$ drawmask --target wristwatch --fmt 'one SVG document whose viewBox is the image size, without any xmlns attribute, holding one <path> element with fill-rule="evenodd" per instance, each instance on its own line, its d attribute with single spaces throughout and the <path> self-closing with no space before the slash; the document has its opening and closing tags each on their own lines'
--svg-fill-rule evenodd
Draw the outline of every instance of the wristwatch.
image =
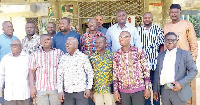
<svg viewBox="0 0 200 105">
<path fill-rule="evenodd" d="M 145 88 L 150 90 L 151 88 L 151 86 L 147 85 L 146 84 Z"/>
</svg>

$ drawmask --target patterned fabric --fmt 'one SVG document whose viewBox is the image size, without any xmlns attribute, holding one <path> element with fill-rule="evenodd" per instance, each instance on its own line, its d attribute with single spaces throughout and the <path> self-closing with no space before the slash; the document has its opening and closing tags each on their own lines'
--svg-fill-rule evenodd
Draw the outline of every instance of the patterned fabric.
<svg viewBox="0 0 200 105">
<path fill-rule="evenodd" d="M 151 70 L 155 70 L 156 68 L 157 61 L 157 57 L 159 52 L 159 48 L 161 44 L 164 44 L 164 33 L 161 27 L 158 26 L 154 24 L 152 24 L 152 26 L 147 29 L 143 26 L 139 27 L 138 28 L 139 35 L 143 46 L 142 45 L 142 50 L 143 48 L 146 54 L 146 56 L 150 64 L 149 63 L 150 69 Z"/>
<path fill-rule="evenodd" d="M 91 55 L 89 59 L 92 64 L 94 72 L 94 83 L 93 88 L 95 93 L 109 93 L 111 91 L 110 87 L 112 83 L 113 73 L 113 60 L 112 62 L 113 58 L 113 53 L 111 51 L 107 50 L 102 56 L 96 52 Z"/>
<path fill-rule="evenodd" d="M 23 39 L 22 38 L 23 51 L 29 54 L 31 54 L 40 49 L 41 48 L 40 43 L 40 36 L 36 35 L 33 35 L 31 40 L 29 40 L 27 36 Z"/>
<path fill-rule="evenodd" d="M 58 68 L 58 78 L 57 76 L 58 93 L 63 91 L 66 92 L 70 93 L 77 92 L 85 91 L 87 89 L 91 89 L 93 84 L 93 72 L 92 67 L 89 60 L 87 55 L 84 54 L 77 49 L 72 56 L 68 53 L 67 53 L 61 57 Z M 64 91 L 63 89 L 64 86 Z"/>
<path fill-rule="evenodd" d="M 123 52 L 122 48 L 120 49 L 114 54 L 113 59 L 113 79 L 114 91 L 119 91 L 123 93 L 134 93 L 140 91 L 145 90 L 145 86 L 150 86 L 150 71 L 149 69 L 147 60 L 144 51 L 136 47 L 132 46 L 131 45 L 130 51 L 126 53 Z"/>
<path fill-rule="evenodd" d="M 95 35 L 94 36 L 89 34 L 89 32 L 87 32 L 81 36 L 80 40 L 81 50 L 84 54 L 89 55 L 89 56 L 96 51 L 96 46 L 95 48 L 96 40 L 98 37 L 99 36 L 104 36 L 104 34 L 98 31 L 97 31 Z"/>
<path fill-rule="evenodd" d="M 56 89 L 57 75 L 57 68 L 60 57 L 64 54 L 63 53 L 61 50 L 57 49 L 52 49 L 51 51 L 47 52 L 43 51 L 45 50 L 40 49 L 31 55 L 29 66 L 30 69 L 36 69 L 36 90 L 45 91 L 51 90 L 55 90 Z"/>
</svg>

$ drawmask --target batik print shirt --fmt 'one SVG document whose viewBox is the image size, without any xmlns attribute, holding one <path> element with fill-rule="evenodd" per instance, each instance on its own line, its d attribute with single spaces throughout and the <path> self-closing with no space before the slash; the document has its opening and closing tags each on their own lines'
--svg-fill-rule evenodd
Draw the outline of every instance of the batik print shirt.
<svg viewBox="0 0 200 105">
<path fill-rule="evenodd" d="M 87 32 L 81 36 L 80 41 L 81 51 L 85 54 L 90 56 L 90 55 L 96 51 L 96 46 L 95 48 L 96 40 L 98 37 L 99 36 L 104 36 L 104 34 L 98 31 L 97 31 L 95 35 L 94 36 L 89 34 L 89 32 Z"/>
<path fill-rule="evenodd" d="M 84 54 L 77 49 L 74 53 L 75 54 L 71 55 L 68 53 L 67 53 L 61 57 L 58 67 L 58 75 L 57 79 L 58 89 L 58 93 L 61 92 L 69 92 L 67 93 L 80 92 L 84 91 L 87 89 L 91 89 L 93 84 L 93 72 L 92 67 L 89 60 L 87 55 Z M 64 86 L 64 91 L 63 89 Z"/>
<path fill-rule="evenodd" d="M 113 74 L 113 53 L 111 51 L 107 50 L 102 56 L 97 52 L 93 53 L 90 57 L 90 61 L 92 64 L 92 65 L 94 72 L 94 86 L 93 84 L 94 93 L 107 93 L 111 91 L 111 87 Z"/>
<path fill-rule="evenodd" d="M 40 42 L 40 36 L 36 35 L 33 35 L 31 40 L 29 40 L 27 36 L 23 39 L 22 38 L 23 51 L 29 54 L 31 54 L 36 51 L 40 49 L 41 49 Z"/>
<path fill-rule="evenodd" d="M 148 65 L 148 64 L 144 51 L 136 47 L 132 46 L 131 47 L 129 51 L 130 52 L 123 52 L 122 48 L 117 51 L 114 55 L 113 58 L 113 79 L 114 91 L 119 91 L 123 93 L 134 93 L 145 90 L 145 86 L 150 86 L 150 71 Z"/>
</svg>

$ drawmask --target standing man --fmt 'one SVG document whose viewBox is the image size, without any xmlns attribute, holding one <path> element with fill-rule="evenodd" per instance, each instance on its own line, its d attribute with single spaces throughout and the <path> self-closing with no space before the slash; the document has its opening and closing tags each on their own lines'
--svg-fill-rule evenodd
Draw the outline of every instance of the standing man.
<svg viewBox="0 0 200 105">
<path fill-rule="evenodd" d="M 197 74 L 197 68 L 195 63 L 192 57 L 191 52 L 177 48 L 177 35 L 173 32 L 168 32 L 165 36 L 165 43 L 167 50 L 159 54 L 158 59 L 157 67 L 155 72 L 154 81 L 153 92 L 154 90 L 154 100 L 158 101 L 158 94 L 161 94 L 162 104 L 163 105 L 186 105 L 188 100 L 192 97 L 192 92 L 190 86 L 190 82 L 194 79 Z"/>
<path fill-rule="evenodd" d="M 153 16 L 151 12 L 146 12 L 145 14 L 144 12 L 143 19 L 144 25 L 140 27 L 138 27 L 139 36 L 141 37 L 141 41 L 143 46 L 142 47 L 144 50 L 146 54 L 146 58 L 147 57 L 150 69 L 150 75 L 151 83 L 153 83 L 155 69 L 156 69 L 157 62 L 157 58 L 158 54 L 160 51 L 161 49 L 163 52 L 164 48 L 164 33 L 161 27 L 158 26 L 154 24 L 152 24 L 153 18 Z M 151 101 L 149 100 L 152 98 L 148 98 L 150 99 L 146 100 L 145 105 L 151 105 Z M 153 105 L 160 105 L 160 100 L 152 102 L 155 104 Z"/>
<path fill-rule="evenodd" d="M 2 58 L 0 65 L 0 91 L 5 81 L 5 92 L 4 96 L 5 100 L 5 105 L 31 105 L 30 102 L 30 91 L 28 77 L 29 68 L 28 67 L 29 59 L 29 55 L 24 52 L 22 52 L 22 45 L 19 39 L 14 39 L 10 45 L 12 53 L 9 53 Z"/>
<path fill-rule="evenodd" d="M 182 20 L 180 19 L 181 13 L 181 6 L 178 4 L 173 4 L 170 6 L 170 10 L 169 15 L 172 21 L 168 23 L 164 26 L 164 34 L 168 33 L 169 32 L 173 32 L 177 35 L 178 39 L 177 43 L 177 47 L 184 50 L 191 51 L 191 52 L 194 60 L 195 62 L 198 55 L 198 45 L 195 31 L 192 23 L 188 21 L 184 20 Z"/>
<path fill-rule="evenodd" d="M 93 98 L 94 96 L 95 105 L 104 105 L 105 102 L 105 105 L 115 105 L 114 98 L 112 93 L 112 89 L 113 85 L 112 86 L 113 70 L 113 54 L 110 50 L 106 50 L 106 38 L 102 36 L 99 36 L 96 41 L 95 47 L 97 48 L 96 52 L 91 55 L 89 59 L 92 64 L 92 65 L 94 72 L 94 83 L 93 87 L 94 93 Z"/>
<path fill-rule="evenodd" d="M 120 44 L 122 47 L 114 54 L 113 59 L 113 78 L 114 94 L 116 101 L 121 101 L 122 105 L 145 105 L 145 99 L 148 99 L 150 96 L 151 83 L 150 82 L 150 73 L 148 65 L 148 60 L 147 62 L 146 56 L 143 50 L 136 47 L 130 45 L 131 39 L 131 34 L 127 31 L 122 31 L 119 37 L 119 40 Z"/>
<path fill-rule="evenodd" d="M 108 28 L 105 28 L 101 25 L 104 23 L 103 18 L 103 16 L 102 15 L 98 15 L 94 18 L 97 20 L 98 24 L 98 29 L 97 30 L 104 34 L 105 35 L 106 35 L 107 29 Z"/>
<path fill-rule="evenodd" d="M 53 37 L 56 33 L 56 24 L 53 22 L 48 22 L 47 27 L 47 32 L 49 36 L 50 34 L 51 38 L 53 38 Z"/>
<path fill-rule="evenodd" d="M 81 50 L 84 54 L 89 55 L 90 55 L 96 51 L 95 45 L 96 41 L 96 40 L 98 37 L 99 36 L 103 36 L 105 35 L 97 30 L 98 25 L 97 27 L 97 23 L 96 19 L 92 18 L 91 18 L 88 23 L 89 30 L 87 31 L 89 32 L 87 32 L 81 36 L 80 40 Z"/>
<path fill-rule="evenodd" d="M 61 50 L 65 53 L 66 53 L 66 49 L 65 45 L 66 41 L 69 37 L 73 37 L 78 39 L 78 42 L 80 42 L 80 36 L 79 34 L 75 32 L 70 29 L 70 19 L 66 17 L 64 17 L 60 19 L 59 28 L 60 28 L 60 32 L 58 32 L 55 36 L 54 34 L 53 41 L 53 48 L 56 48 Z M 79 47 L 80 49 L 80 46 Z"/>
<path fill-rule="evenodd" d="M 12 40 L 17 39 L 19 39 L 17 37 L 13 35 L 13 29 L 14 31 L 12 23 L 9 21 L 4 21 L 2 24 L 3 35 L 2 33 L 0 36 L 0 62 L 2 58 L 2 57 L 7 54 L 11 52 L 10 43 L 11 45 Z"/>
<path fill-rule="evenodd" d="M 89 60 L 87 56 L 78 50 L 78 42 L 77 38 L 71 37 L 69 37 L 66 42 L 66 49 L 68 53 L 67 53 L 61 57 L 58 68 L 58 73 L 57 80 L 59 96 L 60 101 L 63 102 L 64 100 L 64 105 L 88 105 L 88 98 L 90 95 L 90 89 L 92 89 L 93 81 L 93 71 Z"/>
<path fill-rule="evenodd" d="M 127 13 L 125 11 L 121 10 L 117 12 L 117 14 L 116 18 L 118 23 L 115 24 L 109 28 L 106 34 L 106 37 L 109 45 L 109 49 L 110 47 L 112 52 L 116 52 L 117 50 L 121 48 L 119 41 L 119 37 L 121 32 L 124 31 L 128 31 L 131 35 L 131 45 L 133 45 L 139 48 L 142 48 L 142 45 L 139 38 L 140 38 L 138 34 L 137 29 L 132 25 L 128 23 L 126 23 L 127 17 Z"/>
<path fill-rule="evenodd" d="M 42 35 L 40 39 L 40 41 L 42 48 L 31 55 L 29 66 L 30 70 L 29 75 L 30 85 L 31 97 L 34 98 L 32 99 L 37 98 L 37 105 L 60 105 L 60 102 L 58 98 L 58 92 L 56 87 L 57 79 L 57 69 L 58 63 L 60 58 L 63 53 L 62 51 L 58 49 L 52 48 L 52 41 L 51 36 L 47 35 Z"/>
<path fill-rule="evenodd" d="M 23 51 L 29 54 L 31 54 L 38 50 L 41 46 L 40 45 L 40 35 L 39 37 L 36 33 L 36 27 L 34 23 L 29 21 L 29 22 L 26 23 L 25 28 L 26 34 L 27 34 L 23 40 L 22 38 Z"/>
<path fill-rule="evenodd" d="M 0 36 L 0 62 L 2 58 L 2 57 L 7 54 L 11 52 L 11 50 L 10 45 L 13 40 L 18 39 L 17 37 L 13 35 L 13 31 L 14 31 L 12 23 L 9 21 L 4 21 L 2 24 L 3 35 L 2 33 Z M 2 97 L 0 97 L 0 101 L 2 105 L 4 105 L 4 101 L 3 97 L 4 95 L 3 93 L 5 92 L 1 91 L 0 94 L 2 94 Z"/>
</svg>

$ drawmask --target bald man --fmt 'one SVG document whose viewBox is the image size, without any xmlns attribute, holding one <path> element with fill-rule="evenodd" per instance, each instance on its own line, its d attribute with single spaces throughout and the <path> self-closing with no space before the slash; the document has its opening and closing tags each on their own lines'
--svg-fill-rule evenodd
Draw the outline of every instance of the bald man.
<svg viewBox="0 0 200 105">
<path fill-rule="evenodd" d="M 98 23 L 97 26 L 98 24 L 98 29 L 97 30 L 104 34 L 105 35 L 106 35 L 107 29 L 108 28 L 105 28 L 102 26 L 104 22 L 103 20 L 103 16 L 102 15 L 99 15 L 95 16 L 95 18 L 96 19 Z"/>
<path fill-rule="evenodd" d="M 2 58 L 2 57 L 7 54 L 11 52 L 10 43 L 11 45 L 12 40 L 17 39 L 19 39 L 17 37 L 13 35 L 13 31 L 14 31 L 12 23 L 9 21 L 4 21 L 2 24 L 2 28 L 3 32 L 0 36 L 0 62 Z"/>
<path fill-rule="evenodd" d="M 30 91 L 28 78 L 28 74 L 29 70 L 28 65 L 29 59 L 29 55 L 22 51 L 22 45 L 20 41 L 21 40 L 16 39 L 12 41 L 11 45 L 10 43 L 11 50 L 12 52 L 5 55 L 2 59 L 0 65 L 0 89 L 1 89 L 5 81 L 5 92 L 4 96 L 5 100 L 5 105 L 30 105 Z"/>
<path fill-rule="evenodd" d="M 98 36 L 105 36 L 104 34 L 97 30 L 98 26 L 97 24 L 98 24 L 96 19 L 95 18 L 91 18 L 88 23 L 89 31 L 82 35 L 80 39 L 81 50 L 84 54 L 89 55 L 90 55 L 96 51 L 96 47 L 95 46 L 96 40 Z"/>
<path fill-rule="evenodd" d="M 87 55 L 83 54 L 82 52 L 78 50 L 78 41 L 76 38 L 70 37 L 69 37 L 66 42 L 66 49 L 68 53 L 67 53 L 61 57 L 58 67 L 57 85 L 58 88 L 59 98 L 62 103 L 64 100 L 64 105 L 88 105 L 88 98 L 90 95 L 90 89 L 92 89 L 93 81 L 93 71 L 89 60 Z"/>
</svg>

